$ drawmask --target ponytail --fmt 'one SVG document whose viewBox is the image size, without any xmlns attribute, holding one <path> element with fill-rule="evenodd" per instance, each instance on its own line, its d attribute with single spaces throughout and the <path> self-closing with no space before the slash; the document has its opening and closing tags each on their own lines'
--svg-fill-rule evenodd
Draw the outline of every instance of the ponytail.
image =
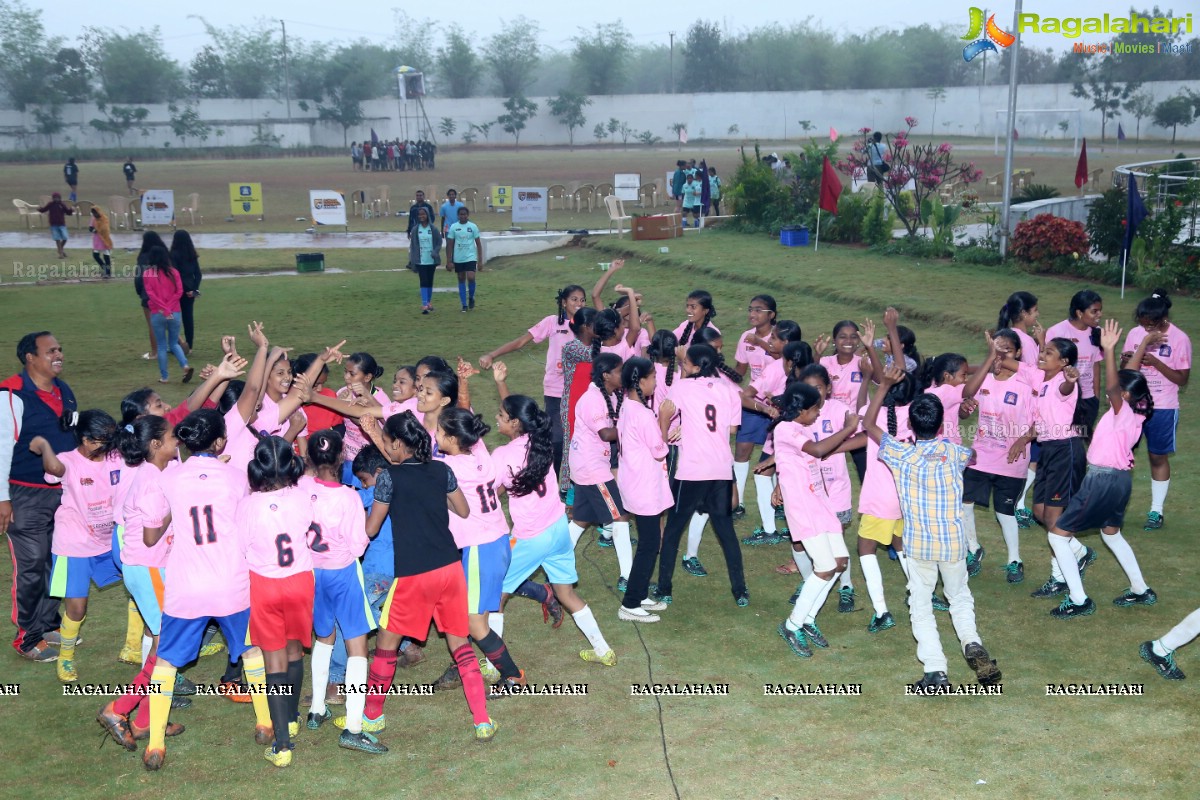
<svg viewBox="0 0 1200 800">
<path fill-rule="evenodd" d="M 559 291 L 556 297 L 557 313 L 557 321 L 560 326 L 566 321 L 566 309 L 565 304 L 570 295 L 577 292 L 586 294 L 584 288 L 578 285 L 568 285 Z"/>
<path fill-rule="evenodd" d="M 514 476 L 509 493 L 511 497 L 521 497 L 537 492 L 546 493 L 545 480 L 553 466 L 554 448 L 550 419 L 534 400 L 524 395 L 510 395 L 503 401 L 502 406 L 509 417 L 519 423 L 522 431 L 528 438 L 525 466 Z"/>
<path fill-rule="evenodd" d="M 136 418 L 117 431 L 115 439 L 115 448 L 120 454 L 128 467 L 136 467 L 146 462 L 149 458 L 151 442 L 157 440 L 161 441 L 169 429 L 167 422 L 164 418 L 152 415 L 144 415 Z"/>
<path fill-rule="evenodd" d="M 633 357 L 624 363 L 621 374 L 622 386 L 626 397 L 634 393 L 642 405 L 647 405 L 647 399 L 641 391 L 640 381 L 648 375 L 653 374 L 654 366 L 650 360 L 642 357 Z"/>
<path fill-rule="evenodd" d="M 615 424 L 617 420 L 623 399 L 623 395 L 619 393 L 616 396 L 616 404 L 614 409 L 611 395 L 604 385 L 604 374 L 620 367 L 622 363 L 620 357 L 612 353 L 603 353 L 593 362 L 591 379 L 593 384 L 598 388 L 604 398 L 609 418 Z"/>
</svg>

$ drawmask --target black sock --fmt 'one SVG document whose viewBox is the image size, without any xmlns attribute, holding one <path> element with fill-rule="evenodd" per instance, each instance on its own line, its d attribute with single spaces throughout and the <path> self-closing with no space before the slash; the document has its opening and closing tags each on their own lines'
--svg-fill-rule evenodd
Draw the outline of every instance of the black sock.
<svg viewBox="0 0 1200 800">
<path fill-rule="evenodd" d="M 98 251 L 93 251 L 93 257 L 97 264 L 102 267 L 104 266 L 103 261 L 101 255 Z"/>
<path fill-rule="evenodd" d="M 270 715 L 274 730 L 276 751 L 280 752 L 285 749 L 291 749 L 291 744 L 288 723 L 294 719 L 290 717 L 290 698 L 286 693 L 289 687 L 288 675 L 286 671 L 281 673 L 270 673 L 266 674 L 267 698 Z"/>
<path fill-rule="evenodd" d="M 289 661 L 287 673 L 287 678 L 292 690 L 292 692 L 289 698 L 290 719 L 295 720 L 299 719 L 299 706 L 304 674 L 304 661 L 301 659 L 294 661 Z"/>
<path fill-rule="evenodd" d="M 242 660 L 239 656 L 236 662 L 226 662 L 226 669 L 221 679 L 222 682 L 241 682 L 243 669 Z"/>
<path fill-rule="evenodd" d="M 506 646 L 501 637 L 494 632 L 489 630 L 488 634 L 476 642 L 485 655 L 501 674 L 501 678 L 519 678 L 521 673 L 507 650 Z"/>
<path fill-rule="evenodd" d="M 520 596 L 532 599 L 540 603 L 547 602 L 549 595 L 545 584 L 535 582 L 531 580 L 526 580 L 516 589 L 514 593 Z"/>
</svg>

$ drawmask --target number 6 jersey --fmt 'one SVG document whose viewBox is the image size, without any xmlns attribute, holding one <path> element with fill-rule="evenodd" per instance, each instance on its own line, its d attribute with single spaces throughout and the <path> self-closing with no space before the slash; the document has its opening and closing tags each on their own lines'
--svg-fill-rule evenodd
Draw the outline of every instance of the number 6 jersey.
<svg viewBox="0 0 1200 800">
<path fill-rule="evenodd" d="M 310 493 L 296 486 L 268 492 L 252 492 L 241 499 L 237 507 L 237 518 L 245 548 L 245 561 L 251 572 L 267 578 L 283 578 L 313 570 L 313 559 L 308 540 L 314 517 Z"/>
</svg>

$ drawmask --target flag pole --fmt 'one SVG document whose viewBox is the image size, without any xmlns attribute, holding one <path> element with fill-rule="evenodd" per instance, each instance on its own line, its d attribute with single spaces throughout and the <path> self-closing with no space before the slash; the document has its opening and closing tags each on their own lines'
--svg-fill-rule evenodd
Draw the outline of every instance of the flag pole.
<svg viewBox="0 0 1200 800">
<path fill-rule="evenodd" d="M 1125 296 L 1126 278 L 1126 273 L 1128 254 L 1128 249 L 1124 249 L 1122 255 L 1122 268 L 1121 291 L 1120 296 L 1123 300 Z"/>
<path fill-rule="evenodd" d="M 819 240 L 820 226 L 821 210 L 822 210 L 820 206 L 818 206 L 818 214 L 817 219 L 815 236 L 814 243 L 814 252 L 817 252 L 819 249 Z"/>
</svg>

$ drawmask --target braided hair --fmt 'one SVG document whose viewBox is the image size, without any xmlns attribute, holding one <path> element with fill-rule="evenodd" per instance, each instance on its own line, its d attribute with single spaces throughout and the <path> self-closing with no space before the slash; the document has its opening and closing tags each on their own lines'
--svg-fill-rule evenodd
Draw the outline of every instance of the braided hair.
<svg viewBox="0 0 1200 800">
<path fill-rule="evenodd" d="M 699 325 L 695 325 L 689 320 L 678 342 L 682 346 L 687 346 L 693 339 L 694 334 L 706 327 L 717 314 L 711 294 L 704 290 L 696 290 L 688 294 L 687 299 L 696 301 L 706 312 Z"/>
<path fill-rule="evenodd" d="M 783 347 L 782 356 L 786 364 L 790 364 L 791 368 L 786 377 L 790 380 L 798 379 L 801 371 L 815 361 L 811 346 L 805 341 L 790 341 Z"/>
<path fill-rule="evenodd" d="M 1122 390 L 1129 393 L 1129 404 L 1133 412 L 1148 418 L 1154 413 L 1154 402 L 1144 375 L 1140 371 L 1124 369 L 1118 372 L 1118 381 Z"/>
<path fill-rule="evenodd" d="M 520 395 L 510 395 L 501 403 L 505 413 L 520 424 L 521 430 L 528 438 L 525 465 L 514 477 L 509 493 L 512 497 L 521 497 L 540 491 L 544 494 L 546 476 L 554 466 L 554 446 L 550 418 L 531 397 Z"/>
<path fill-rule="evenodd" d="M 671 386 L 675 377 L 676 365 L 676 351 L 679 346 L 678 339 L 672 331 L 663 329 L 655 332 L 646 351 L 646 356 L 655 361 L 666 359 L 666 373 L 665 382 L 667 386 Z"/>
<path fill-rule="evenodd" d="M 406 411 L 393 415 L 386 421 L 385 428 L 389 437 L 401 443 L 411 452 L 414 459 L 421 463 L 429 463 L 432 458 L 432 443 L 429 433 L 411 411 Z"/>
<path fill-rule="evenodd" d="M 773 402 L 780 410 L 779 415 L 771 421 L 767 429 L 770 434 L 780 423 L 794 421 L 803 412 L 821 403 L 821 393 L 814 387 L 806 383 L 797 381 L 789 384 L 782 395 L 773 398 Z"/>
<path fill-rule="evenodd" d="M 642 391 L 640 385 L 641 380 L 647 376 L 653 374 L 654 365 L 648 358 L 634 357 L 624 363 L 621 375 L 622 388 L 626 397 L 634 393 L 642 405 L 648 405 L 647 400 Z"/>
<path fill-rule="evenodd" d="M 128 467 L 136 467 L 144 463 L 149 459 L 151 442 L 157 440 L 161 442 L 170 428 L 163 417 L 152 415 L 146 415 L 135 418 L 115 433 L 115 448 L 120 454 Z"/>
<path fill-rule="evenodd" d="M 926 359 L 917 370 L 918 385 L 921 392 L 927 392 L 931 386 L 942 386 L 944 375 L 957 373 L 968 361 L 965 357 L 956 353 L 944 353 L 936 357 Z"/>
<path fill-rule="evenodd" d="M 616 404 L 614 409 L 611 395 L 604 385 L 604 375 L 621 367 L 622 361 L 620 357 L 612 353 L 602 353 L 593 361 L 591 378 L 592 382 L 600 391 L 604 398 L 609 418 L 614 424 L 617 420 L 624 395 L 619 392 L 616 396 Z"/>
<path fill-rule="evenodd" d="M 557 320 L 559 325 L 563 324 L 566 320 L 566 300 L 573 294 L 577 292 L 586 294 L 585 290 L 580 285 L 568 285 L 559 291 L 556 297 L 557 311 Z"/>
<path fill-rule="evenodd" d="M 612 338 L 620 328 L 622 321 L 619 312 L 612 308 L 606 308 L 597 312 L 592 324 L 593 338 L 591 345 L 593 363 L 599 357 L 604 342 Z"/>
<path fill-rule="evenodd" d="M 898 417 L 896 409 L 901 406 L 908 406 L 913 400 L 916 395 L 916 382 L 910 373 L 905 372 L 903 378 L 889 389 L 882 403 L 887 410 L 887 425 L 889 435 L 895 437 L 898 433 Z"/>
<path fill-rule="evenodd" d="M 698 330 L 694 342 L 698 344 L 708 344 L 716 351 L 717 357 L 716 369 L 736 384 L 740 384 L 744 377 L 726 364 L 722 352 L 717 345 L 723 338 L 721 334 L 713 328 L 705 327 Z"/>
</svg>

